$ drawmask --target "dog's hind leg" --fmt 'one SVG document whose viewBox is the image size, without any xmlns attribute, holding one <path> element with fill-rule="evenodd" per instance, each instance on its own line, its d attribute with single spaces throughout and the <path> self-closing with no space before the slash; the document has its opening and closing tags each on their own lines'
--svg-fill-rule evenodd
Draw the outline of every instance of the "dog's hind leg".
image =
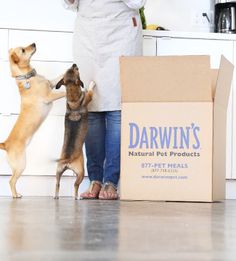
<svg viewBox="0 0 236 261">
<path fill-rule="evenodd" d="M 76 175 L 76 180 L 74 184 L 74 192 L 75 200 L 79 199 L 78 198 L 78 190 L 81 183 L 84 177 L 84 174 L 82 173 L 75 173 Z"/>
<path fill-rule="evenodd" d="M 8 153 L 8 161 L 10 166 L 12 170 L 12 176 L 9 182 L 13 198 L 20 198 L 23 196 L 18 193 L 17 194 L 16 185 L 17 181 L 23 172 L 25 168 L 26 164 L 26 157 L 25 152 L 20 152 L 22 153 Z"/>
<path fill-rule="evenodd" d="M 76 176 L 76 180 L 74 184 L 74 194 L 76 201 L 78 198 L 78 190 L 80 185 L 83 180 L 84 176 L 84 160 L 83 155 L 81 152 L 81 156 L 73 161 L 70 165 L 70 169 L 74 172 Z"/>
<path fill-rule="evenodd" d="M 58 165 L 56 175 L 56 186 L 54 199 L 59 199 L 60 181 L 62 176 L 62 175 L 66 169 L 66 167 L 60 163 L 58 163 Z"/>
</svg>

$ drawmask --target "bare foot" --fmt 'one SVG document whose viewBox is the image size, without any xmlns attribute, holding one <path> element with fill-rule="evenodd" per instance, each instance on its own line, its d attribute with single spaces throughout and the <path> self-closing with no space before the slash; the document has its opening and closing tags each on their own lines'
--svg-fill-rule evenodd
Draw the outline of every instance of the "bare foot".
<svg viewBox="0 0 236 261">
<path fill-rule="evenodd" d="M 116 187 L 111 183 L 105 183 L 101 190 L 99 194 L 99 199 L 106 200 L 116 200 L 118 199 L 118 195 Z"/>
<path fill-rule="evenodd" d="M 80 199 L 98 199 L 99 193 L 101 189 L 102 185 L 100 182 L 96 181 L 92 181 L 88 189 L 88 190 L 81 194 L 80 195 Z"/>
<path fill-rule="evenodd" d="M 12 195 L 14 196 L 12 197 L 16 199 L 19 198 L 17 199 L 22 198 L 22 195 L 17 193 L 16 195 Z"/>
</svg>

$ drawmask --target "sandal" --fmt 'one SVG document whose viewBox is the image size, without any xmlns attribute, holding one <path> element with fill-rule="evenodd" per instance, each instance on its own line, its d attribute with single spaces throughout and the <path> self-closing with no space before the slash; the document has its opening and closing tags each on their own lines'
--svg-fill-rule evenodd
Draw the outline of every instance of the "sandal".
<svg viewBox="0 0 236 261">
<path fill-rule="evenodd" d="M 102 183 L 98 181 L 92 181 L 89 186 L 88 190 L 81 194 L 80 195 L 80 199 L 98 199 L 99 193 L 102 187 Z"/>
<path fill-rule="evenodd" d="M 117 200 L 118 198 L 117 188 L 112 183 L 108 182 L 104 184 L 100 191 L 99 195 L 99 199 L 104 200 Z"/>
</svg>

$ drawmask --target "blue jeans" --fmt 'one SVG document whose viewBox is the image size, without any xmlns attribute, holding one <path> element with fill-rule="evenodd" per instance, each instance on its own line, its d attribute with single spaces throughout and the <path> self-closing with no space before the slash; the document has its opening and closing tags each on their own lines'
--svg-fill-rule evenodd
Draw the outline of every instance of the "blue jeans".
<svg viewBox="0 0 236 261">
<path fill-rule="evenodd" d="M 90 181 L 99 181 L 103 183 L 110 182 L 117 186 L 119 180 L 120 174 L 120 135 L 121 111 L 108 111 L 106 112 L 89 112 L 88 121 L 88 132 L 86 137 L 85 144 L 87 160 L 87 166 L 88 174 Z"/>
</svg>

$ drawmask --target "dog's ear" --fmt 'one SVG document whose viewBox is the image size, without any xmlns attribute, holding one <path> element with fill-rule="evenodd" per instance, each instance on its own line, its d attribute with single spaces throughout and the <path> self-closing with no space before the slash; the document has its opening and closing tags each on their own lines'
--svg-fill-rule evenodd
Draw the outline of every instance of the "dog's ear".
<svg viewBox="0 0 236 261">
<path fill-rule="evenodd" d="M 80 86 L 84 88 L 84 84 L 81 80 L 80 82 Z"/>
<path fill-rule="evenodd" d="M 64 78 L 63 78 L 57 83 L 55 88 L 58 89 L 63 85 L 64 85 Z"/>
<path fill-rule="evenodd" d="M 81 78 L 77 78 L 75 81 L 75 84 L 79 87 L 83 87 L 84 89 L 84 83 L 79 79 Z"/>
<path fill-rule="evenodd" d="M 14 51 L 10 54 L 10 58 L 12 62 L 17 63 L 18 63 L 20 59 L 19 58 L 15 52 Z"/>
</svg>

